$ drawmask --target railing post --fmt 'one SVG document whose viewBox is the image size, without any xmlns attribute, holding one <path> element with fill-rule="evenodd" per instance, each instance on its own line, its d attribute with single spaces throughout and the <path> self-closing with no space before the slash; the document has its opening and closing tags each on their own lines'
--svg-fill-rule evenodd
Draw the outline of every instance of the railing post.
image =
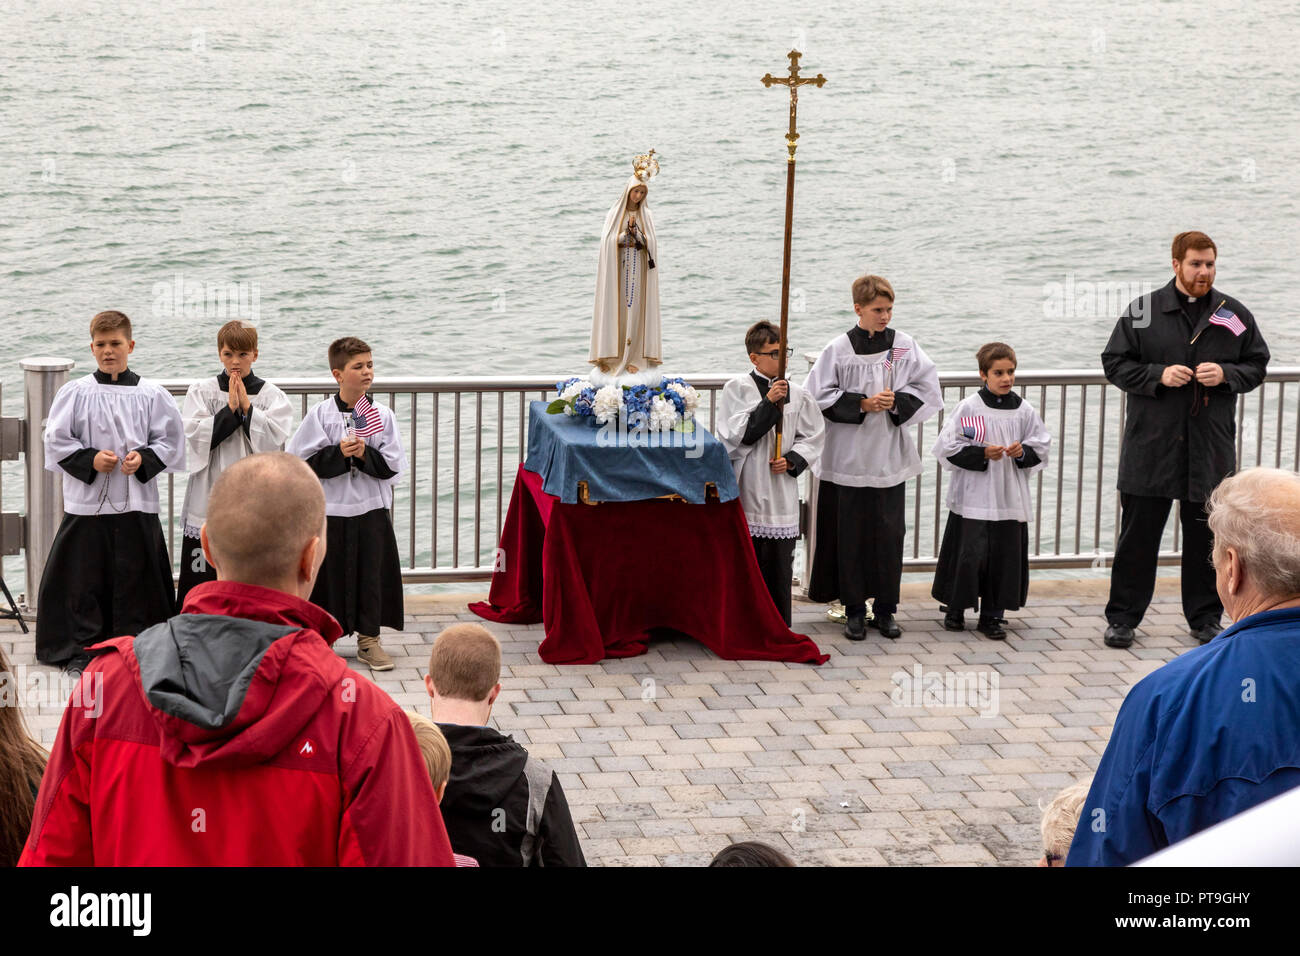
<svg viewBox="0 0 1300 956">
<path fill-rule="evenodd" d="M 60 475 L 45 469 L 43 432 L 56 392 L 68 381 L 68 372 L 75 366 L 75 362 L 58 357 L 40 356 L 22 360 L 20 364 L 25 373 L 24 385 L 26 422 L 25 481 L 27 519 L 25 533 L 26 605 L 35 610 L 39 585 L 49 551 L 63 515 L 62 481 Z"/>
</svg>

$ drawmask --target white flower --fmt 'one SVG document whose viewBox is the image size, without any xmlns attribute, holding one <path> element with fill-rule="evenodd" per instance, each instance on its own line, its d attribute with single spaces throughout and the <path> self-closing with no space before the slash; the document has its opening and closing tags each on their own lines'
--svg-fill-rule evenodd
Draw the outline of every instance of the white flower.
<svg viewBox="0 0 1300 956">
<path fill-rule="evenodd" d="M 569 403 L 565 410 L 565 414 L 569 416 L 574 416 L 576 412 L 573 405 L 573 400 L 581 393 L 583 389 L 590 386 L 590 382 L 583 379 L 575 379 L 559 394 L 558 398 Z"/>
<path fill-rule="evenodd" d="M 621 387 L 613 385 L 606 385 L 596 392 L 593 402 L 593 413 L 598 424 L 605 424 L 618 418 L 623 412 L 623 391 Z"/>
<path fill-rule="evenodd" d="M 651 407 L 649 426 L 652 431 L 666 431 L 671 429 L 680 421 L 675 405 L 669 400 L 661 395 L 654 397 Z"/>
<path fill-rule="evenodd" d="M 694 387 L 675 382 L 669 385 L 668 388 L 674 391 L 682 397 L 685 407 L 685 412 L 682 419 L 688 419 L 692 417 L 698 405 L 699 399 L 698 393 Z"/>
</svg>

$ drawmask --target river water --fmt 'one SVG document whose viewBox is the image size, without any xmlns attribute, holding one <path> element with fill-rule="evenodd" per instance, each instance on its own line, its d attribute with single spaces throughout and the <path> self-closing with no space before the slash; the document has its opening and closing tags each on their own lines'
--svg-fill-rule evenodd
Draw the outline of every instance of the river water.
<svg viewBox="0 0 1300 956">
<path fill-rule="evenodd" d="M 889 276 L 899 293 L 894 322 L 912 332 L 945 370 L 968 370 L 981 342 L 1002 338 L 1018 348 L 1022 368 L 1094 367 L 1119 303 L 1169 278 L 1169 239 L 1184 228 L 1204 229 L 1220 244 L 1219 286 L 1242 299 L 1258 317 L 1280 365 L 1300 362 L 1300 333 L 1287 294 L 1297 279 L 1300 74 L 1288 63 L 1300 40 L 1297 3 L 990 2 L 958 5 L 824 1 L 806 10 L 768 1 L 735 8 L 669 0 L 651 5 L 548 3 L 542 8 L 506 3 L 22 3 L 1 3 L 0 288 L 9 333 L 0 345 L 0 380 L 15 384 L 21 356 L 49 352 L 88 361 L 85 324 L 96 310 L 119 307 L 135 319 L 138 370 L 171 378 L 213 371 L 215 328 L 233 314 L 254 315 L 262 330 L 262 375 L 324 375 L 326 342 L 349 332 L 372 342 L 381 374 L 571 373 L 584 370 L 600 227 L 637 154 L 654 146 L 663 162 L 650 194 L 658 228 L 666 362 L 675 371 L 727 371 L 745 366 L 744 327 L 779 310 L 787 92 L 758 82 L 764 72 L 784 73 L 792 44 L 805 49 L 804 70 L 829 82 L 801 93 L 791 335 L 800 352 L 815 350 L 851 322 L 849 282 L 865 270 Z"/>
</svg>

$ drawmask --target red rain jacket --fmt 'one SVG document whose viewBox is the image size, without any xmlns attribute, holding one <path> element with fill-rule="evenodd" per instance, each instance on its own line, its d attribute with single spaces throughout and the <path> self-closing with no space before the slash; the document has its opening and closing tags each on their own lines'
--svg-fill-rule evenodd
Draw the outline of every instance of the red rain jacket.
<svg viewBox="0 0 1300 956">
<path fill-rule="evenodd" d="M 33 826 L 19 865 L 429 865 L 454 866 L 453 856 L 427 771 L 406 716 L 396 703 L 366 678 L 350 670 L 329 647 L 342 633 L 336 621 L 321 609 L 284 592 L 230 581 L 199 585 L 188 594 L 182 614 L 137 635 L 102 642 L 64 713 L 37 800 Z"/>
</svg>

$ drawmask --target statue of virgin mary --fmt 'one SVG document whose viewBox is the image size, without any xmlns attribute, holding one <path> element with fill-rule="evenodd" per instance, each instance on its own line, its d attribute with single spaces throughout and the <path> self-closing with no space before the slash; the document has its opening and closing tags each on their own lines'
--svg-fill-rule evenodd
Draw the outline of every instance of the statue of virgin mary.
<svg viewBox="0 0 1300 956">
<path fill-rule="evenodd" d="M 662 362 L 655 229 L 646 198 L 649 180 L 659 171 L 653 150 L 634 159 L 634 172 L 623 187 L 622 194 L 607 214 L 601 239 L 589 361 L 594 368 L 589 378 L 595 384 L 657 385 L 663 376 L 656 369 Z"/>
</svg>

